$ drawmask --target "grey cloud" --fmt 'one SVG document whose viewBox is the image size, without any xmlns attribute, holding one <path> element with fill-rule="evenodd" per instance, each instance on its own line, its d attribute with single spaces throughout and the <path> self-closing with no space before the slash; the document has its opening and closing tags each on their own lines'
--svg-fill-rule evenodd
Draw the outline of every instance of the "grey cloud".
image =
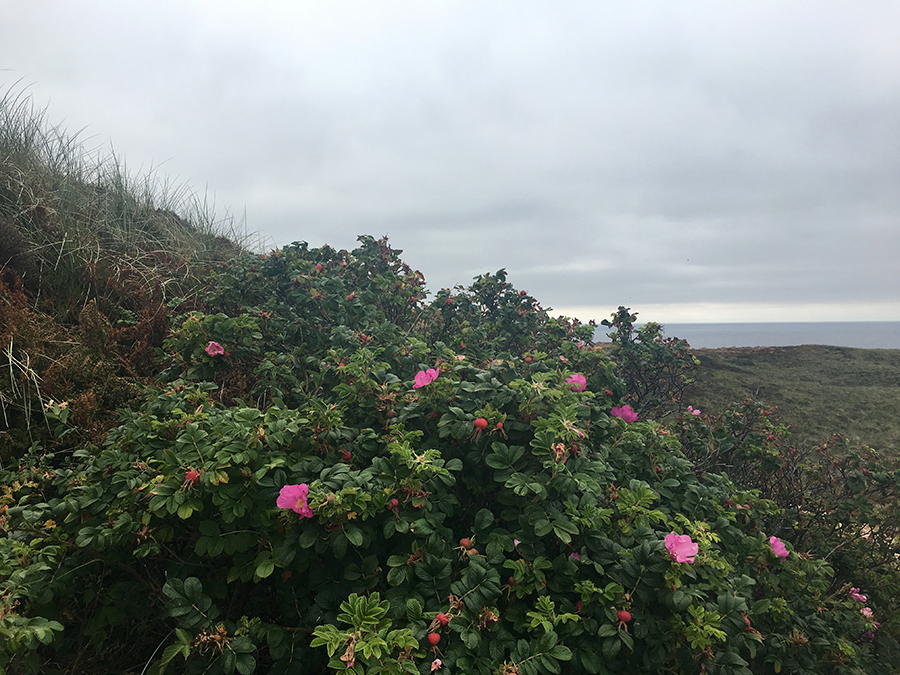
<svg viewBox="0 0 900 675">
<path fill-rule="evenodd" d="M 208 185 L 218 203 L 229 205 L 275 245 L 298 239 L 352 249 L 357 234 L 388 234 L 410 264 L 424 271 L 430 289 L 467 283 L 479 273 L 506 267 L 512 281 L 549 305 L 703 302 L 741 303 L 898 302 L 900 186 L 900 6 L 888 3 L 829 2 L 550 3 L 414 3 L 274 5 L 263 8 L 199 1 L 156 5 L 44 2 L 51 11 L 36 12 L 23 5 L 0 6 L 0 60 L 50 102 L 52 118 L 66 117 L 122 150 L 132 167 L 155 164 L 202 189 Z M 39 29 L 46 38 L 38 48 L 28 37 Z"/>
</svg>

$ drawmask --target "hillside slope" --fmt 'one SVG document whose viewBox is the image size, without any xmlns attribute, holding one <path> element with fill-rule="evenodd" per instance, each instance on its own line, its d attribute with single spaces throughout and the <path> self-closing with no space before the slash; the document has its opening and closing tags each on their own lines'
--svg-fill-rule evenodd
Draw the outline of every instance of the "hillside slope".
<svg viewBox="0 0 900 675">
<path fill-rule="evenodd" d="M 859 440 L 882 452 L 898 455 L 900 448 L 900 350 L 860 349 L 814 345 L 785 347 L 701 349 L 693 351 L 702 364 L 698 380 L 686 396 L 686 401 L 709 412 L 720 413 L 731 402 L 749 397 L 769 401 L 778 407 L 781 419 L 792 426 L 794 444 L 814 443 L 838 432 Z"/>
</svg>

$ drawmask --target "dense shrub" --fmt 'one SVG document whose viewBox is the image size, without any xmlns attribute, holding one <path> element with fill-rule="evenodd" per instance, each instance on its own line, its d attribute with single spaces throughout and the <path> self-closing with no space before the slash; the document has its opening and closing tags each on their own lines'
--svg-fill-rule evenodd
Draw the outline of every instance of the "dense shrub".
<svg viewBox="0 0 900 675">
<path fill-rule="evenodd" d="M 165 673 L 522 673 L 892 673 L 893 646 L 884 591 L 865 570 L 870 550 L 846 543 L 857 557 L 855 568 L 820 550 L 825 541 L 844 542 L 845 531 L 810 533 L 815 509 L 832 511 L 833 501 L 793 503 L 765 482 L 785 466 L 777 440 L 783 431 L 740 410 L 722 422 L 689 413 L 666 424 L 647 418 L 646 410 L 680 406 L 677 396 L 688 358 L 679 342 L 657 341 L 658 327 L 618 346 L 651 354 L 642 367 L 614 361 L 585 339 L 594 328 L 551 317 L 500 272 L 426 301 L 421 275 L 407 267 L 385 241 L 364 237 L 354 252 L 294 245 L 261 257 L 243 257 L 216 268 L 203 307 L 179 318 L 161 353 L 167 369 L 103 438 L 52 451 L 38 445 L 2 474 L 0 637 L 8 672 Z M 834 512 L 844 523 L 895 504 L 892 467 L 882 466 L 875 477 L 882 492 L 859 491 L 856 510 Z M 61 402 L 46 408 L 56 438 L 78 426 Z M 666 365 L 644 389 L 634 389 L 628 377 L 655 362 Z"/>
<path fill-rule="evenodd" d="M 687 341 L 674 337 L 665 337 L 663 326 L 652 321 L 636 328 L 637 313 L 631 313 L 630 309 L 620 306 L 610 319 L 601 321 L 603 325 L 611 329 L 608 335 L 612 343 L 609 352 L 610 357 L 616 364 L 618 373 L 625 381 L 626 393 L 625 397 L 637 412 L 657 418 L 663 417 L 679 408 L 683 394 L 693 381 L 693 377 L 699 365 L 699 360 L 690 353 L 690 347 Z"/>
</svg>

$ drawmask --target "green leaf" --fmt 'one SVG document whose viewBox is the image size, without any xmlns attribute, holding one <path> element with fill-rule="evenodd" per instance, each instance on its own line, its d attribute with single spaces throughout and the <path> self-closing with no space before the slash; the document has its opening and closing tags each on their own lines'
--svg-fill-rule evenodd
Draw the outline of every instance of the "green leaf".
<svg viewBox="0 0 900 675">
<path fill-rule="evenodd" d="M 692 600 L 689 595 L 680 590 L 676 590 L 673 592 L 672 599 L 673 603 L 677 609 L 682 611 L 691 605 Z"/>
<path fill-rule="evenodd" d="M 477 513 L 474 520 L 474 528 L 476 532 L 483 531 L 493 524 L 494 520 L 494 515 L 488 508 L 482 508 Z"/>
<path fill-rule="evenodd" d="M 547 518 L 536 521 L 534 524 L 534 530 L 536 535 L 540 537 L 550 533 L 554 529 L 550 522 Z"/>
<path fill-rule="evenodd" d="M 167 664 L 175 658 L 180 652 L 186 660 L 190 652 L 190 645 L 176 644 L 166 648 L 163 652 L 160 663 L 160 673 L 164 672 Z"/>
<path fill-rule="evenodd" d="M 566 661 L 571 660 L 573 654 L 571 650 L 567 647 L 563 645 L 556 645 L 550 650 L 549 655 L 558 660 Z"/>
<path fill-rule="evenodd" d="M 598 637 L 607 637 L 615 635 L 617 633 L 617 629 L 615 625 L 611 624 L 602 624 L 599 628 L 597 633 Z"/>
<path fill-rule="evenodd" d="M 275 566 L 274 562 L 271 557 L 269 557 L 262 561 L 257 567 L 255 571 L 256 576 L 261 579 L 266 578 L 271 575 L 274 570 Z"/>
<path fill-rule="evenodd" d="M 387 578 L 388 583 L 393 586 L 397 586 L 405 582 L 407 578 L 407 568 L 405 567 L 393 567 L 388 571 Z"/>
<path fill-rule="evenodd" d="M 362 546 L 363 542 L 363 533 L 358 527 L 350 525 L 343 531 L 350 543 L 357 547 Z"/>
<path fill-rule="evenodd" d="M 235 665 L 238 671 L 242 675 L 251 675 L 256 670 L 256 660 L 251 654 L 242 654 L 236 657 Z"/>
<path fill-rule="evenodd" d="M 348 540 L 343 531 L 339 530 L 333 533 L 331 537 L 332 547 L 335 557 L 339 559 L 343 558 L 347 549 Z"/>
<path fill-rule="evenodd" d="M 610 659 L 615 657 L 621 649 L 622 642 L 616 638 L 612 637 L 608 637 L 603 640 L 601 647 L 601 649 L 605 657 Z"/>
<path fill-rule="evenodd" d="M 422 605 L 416 598 L 409 598 L 406 602 L 406 607 L 407 619 L 411 622 L 416 622 L 422 619 Z"/>
<path fill-rule="evenodd" d="M 196 604 L 199 602 L 203 594 L 202 584 L 198 578 L 193 576 L 185 579 L 183 585 L 184 595 L 187 599 Z"/>
<path fill-rule="evenodd" d="M 299 545 L 303 548 L 309 548 L 314 545 L 318 538 L 318 532 L 313 528 L 305 528 L 301 534 L 298 541 Z"/>
</svg>

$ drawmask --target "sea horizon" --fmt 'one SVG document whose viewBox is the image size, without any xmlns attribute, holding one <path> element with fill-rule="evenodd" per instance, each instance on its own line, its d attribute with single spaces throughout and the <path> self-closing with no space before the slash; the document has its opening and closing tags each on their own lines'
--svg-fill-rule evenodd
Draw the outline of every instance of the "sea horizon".
<svg viewBox="0 0 900 675">
<path fill-rule="evenodd" d="M 762 347 L 815 345 L 875 349 L 900 349 L 900 321 L 840 322 L 829 322 L 689 323 L 662 324 L 665 337 L 676 337 L 686 340 L 693 349 L 734 347 Z M 595 340 L 608 342 L 606 326 L 599 326 L 595 334 Z"/>
</svg>

